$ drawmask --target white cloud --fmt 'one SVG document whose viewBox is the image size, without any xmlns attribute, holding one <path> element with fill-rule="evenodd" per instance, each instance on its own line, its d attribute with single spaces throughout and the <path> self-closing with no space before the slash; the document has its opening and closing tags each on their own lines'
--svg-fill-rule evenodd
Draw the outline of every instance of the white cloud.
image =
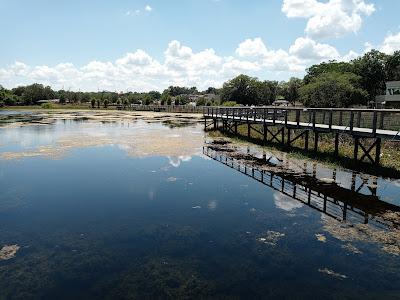
<svg viewBox="0 0 400 300">
<path fill-rule="evenodd" d="M 317 60 L 324 60 L 335 59 L 339 58 L 339 54 L 337 50 L 332 46 L 325 44 L 318 43 L 313 40 L 309 38 L 300 37 L 296 39 L 293 45 L 289 48 L 289 53 L 296 56 L 301 59 L 310 60 L 314 61 Z"/>
<path fill-rule="evenodd" d="M 264 43 L 261 38 L 257 38 L 253 39 L 247 39 L 243 42 L 239 44 L 239 46 L 236 50 L 236 54 L 237 54 L 242 57 L 263 56 L 267 53 L 267 49 Z"/>
<path fill-rule="evenodd" d="M 150 5 L 146 5 L 145 7 L 145 11 L 151 12 L 152 11 L 152 7 Z"/>
<path fill-rule="evenodd" d="M 393 54 L 394 51 L 400 50 L 400 32 L 396 34 L 388 34 L 385 38 L 382 45 L 379 48 L 379 50 L 385 53 L 389 54 Z"/>
<path fill-rule="evenodd" d="M 273 194 L 274 200 L 274 202 L 277 208 L 279 208 L 288 212 L 292 212 L 292 211 L 297 209 L 303 207 L 303 204 L 299 201 L 278 192 L 276 192 Z"/>
<path fill-rule="evenodd" d="M 36 82 L 50 85 L 56 89 L 64 87 L 76 90 L 95 90 L 100 89 L 141 91 L 156 90 L 162 90 L 170 85 L 196 86 L 202 90 L 210 86 L 219 87 L 225 81 L 237 75 L 244 73 L 264 79 L 278 79 L 279 73 L 286 78 L 292 76 L 302 76 L 306 67 L 324 60 L 341 58 L 337 50 L 333 47 L 327 44 L 318 43 L 309 38 L 298 38 L 288 50 L 278 49 L 269 49 L 260 37 L 246 40 L 240 43 L 232 56 L 220 56 L 211 48 L 195 52 L 189 47 L 176 40 L 171 41 L 166 48 L 163 59 L 157 60 L 145 51 L 141 49 L 126 54 L 112 62 L 96 60 L 79 67 L 69 63 L 63 63 L 53 66 L 29 66 L 21 62 L 17 62 L 7 67 L 0 69 L 1 84 L 8 87 Z"/>
<path fill-rule="evenodd" d="M 362 17 L 371 15 L 375 10 L 374 4 L 368 3 L 364 0 L 330 0 L 326 2 L 323 2 L 315 0 L 283 0 L 282 10 L 288 18 L 299 17 L 308 19 L 305 31 L 311 38 L 318 39 L 336 37 L 340 37 L 352 33 L 357 33 L 360 29 L 362 25 Z"/>
</svg>

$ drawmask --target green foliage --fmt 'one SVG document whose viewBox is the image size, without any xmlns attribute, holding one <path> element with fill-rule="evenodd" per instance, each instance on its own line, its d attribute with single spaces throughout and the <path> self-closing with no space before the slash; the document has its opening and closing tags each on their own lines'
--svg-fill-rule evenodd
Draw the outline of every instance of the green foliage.
<svg viewBox="0 0 400 300">
<path fill-rule="evenodd" d="M 376 50 L 372 50 L 361 57 L 354 60 L 352 62 L 354 69 L 354 73 L 360 76 L 361 80 L 361 84 L 362 88 L 368 92 L 370 100 L 374 100 L 376 95 L 383 93 L 385 89 L 385 80 L 386 74 L 385 69 L 386 55 Z"/>
<path fill-rule="evenodd" d="M 400 51 L 395 51 L 393 55 L 388 55 L 386 58 L 385 70 L 386 80 L 389 81 L 399 81 L 400 79 Z"/>
<path fill-rule="evenodd" d="M 281 82 L 279 86 L 279 96 L 293 104 L 294 103 L 299 100 L 299 90 L 303 84 L 303 80 L 293 77 L 287 82 Z"/>
<path fill-rule="evenodd" d="M 310 107 L 347 107 L 356 104 L 365 104 L 368 94 L 360 86 L 361 77 L 351 73 L 328 72 L 330 73 L 322 73 L 318 76 L 313 78 L 310 83 L 306 84 L 300 88 L 300 98 L 304 105 Z"/>
<path fill-rule="evenodd" d="M 353 72 L 353 68 L 354 69 L 352 64 L 347 62 L 339 62 L 332 60 L 334 61 L 325 62 L 319 63 L 321 64 L 314 65 L 307 69 L 307 73 L 303 79 L 305 84 L 306 84 L 310 83 L 313 79 L 319 76 L 324 73 L 336 72 L 339 73 L 348 73 Z"/>
<path fill-rule="evenodd" d="M 221 91 L 221 98 L 223 102 L 230 101 L 234 101 L 240 104 L 249 105 L 255 104 L 256 105 L 262 105 L 271 104 L 275 99 L 277 95 L 278 82 L 274 81 L 260 81 L 256 78 L 245 75 L 240 75 L 227 82 L 225 82 Z"/>
<path fill-rule="evenodd" d="M 52 109 L 55 107 L 51 104 L 53 103 L 42 103 L 41 106 L 41 108 L 46 109 Z"/>
<path fill-rule="evenodd" d="M 195 87 L 188 88 L 184 87 L 175 86 L 171 86 L 162 92 L 169 95 L 170 96 L 174 97 L 180 95 L 197 94 L 198 92 L 197 88 Z"/>
<path fill-rule="evenodd" d="M 106 108 L 108 107 L 108 103 L 109 103 L 108 99 L 104 99 L 103 103 L 103 107 Z"/>
<path fill-rule="evenodd" d="M 175 103 L 175 105 L 185 105 L 189 103 L 190 102 L 189 98 L 185 95 L 180 95 L 176 96 L 174 101 Z"/>
<path fill-rule="evenodd" d="M 239 105 L 234 101 L 225 101 L 227 102 L 223 102 L 222 105 L 223 106 L 231 107 Z"/>
<path fill-rule="evenodd" d="M 95 108 L 96 103 L 96 99 L 92 98 L 91 101 L 91 107 L 94 108 Z"/>
</svg>

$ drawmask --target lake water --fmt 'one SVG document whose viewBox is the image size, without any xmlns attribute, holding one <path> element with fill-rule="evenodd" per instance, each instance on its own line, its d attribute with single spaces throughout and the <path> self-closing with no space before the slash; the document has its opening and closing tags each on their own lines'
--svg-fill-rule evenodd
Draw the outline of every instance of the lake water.
<svg viewBox="0 0 400 300">
<path fill-rule="evenodd" d="M 400 299 L 400 197 L 400 182 L 322 166 L 311 162 L 288 159 L 284 153 L 266 153 L 256 146 L 215 141 L 204 132 L 202 123 L 194 116 L 157 114 L 64 112 L 55 114 L 2 111 L 0 115 L 0 251 L 0 299 L 92 299 L 194 298 L 349 299 Z"/>
</svg>

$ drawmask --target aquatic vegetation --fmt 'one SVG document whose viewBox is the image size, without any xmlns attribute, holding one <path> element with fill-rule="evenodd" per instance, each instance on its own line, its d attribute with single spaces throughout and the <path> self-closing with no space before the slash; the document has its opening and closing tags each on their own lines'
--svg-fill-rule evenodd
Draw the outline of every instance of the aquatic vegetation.
<svg viewBox="0 0 400 300">
<path fill-rule="evenodd" d="M 316 237 L 318 241 L 325 243 L 326 242 L 326 238 L 325 235 L 321 234 L 315 234 Z"/>
<path fill-rule="evenodd" d="M 285 236 L 285 235 L 286 234 L 275 231 L 268 230 L 266 234 L 261 237 L 260 236 L 257 240 L 262 243 L 267 244 L 272 246 L 276 246 L 277 242 L 282 238 Z"/>
<path fill-rule="evenodd" d="M 322 269 L 318 269 L 319 272 L 336 278 L 341 280 L 344 279 L 348 278 L 347 276 L 333 271 L 326 268 Z"/>
<path fill-rule="evenodd" d="M 367 224 L 356 224 L 342 223 L 329 217 L 321 216 L 323 224 L 323 229 L 328 232 L 334 237 L 342 241 L 347 242 L 358 241 L 370 243 L 375 243 L 379 245 L 383 251 L 396 256 L 400 256 L 400 230 L 396 228 L 391 228 L 387 230 L 381 230 L 373 228 Z M 391 216 L 393 214 L 388 214 Z"/>
<path fill-rule="evenodd" d="M 354 254 L 362 254 L 362 251 L 358 249 L 358 248 L 353 245 L 349 243 L 342 245 L 341 247 L 346 250 Z"/>
<path fill-rule="evenodd" d="M 17 252 L 20 248 L 21 247 L 16 244 L 12 245 L 7 245 L 3 246 L 0 250 L 0 260 L 8 260 L 14 258 Z"/>
</svg>

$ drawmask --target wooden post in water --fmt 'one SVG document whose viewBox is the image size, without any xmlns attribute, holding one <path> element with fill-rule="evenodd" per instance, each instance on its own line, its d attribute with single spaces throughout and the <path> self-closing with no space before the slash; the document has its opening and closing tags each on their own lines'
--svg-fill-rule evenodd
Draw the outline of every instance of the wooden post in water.
<svg viewBox="0 0 400 300">
<path fill-rule="evenodd" d="M 251 132 L 250 131 L 251 129 L 250 124 L 251 123 L 247 122 L 247 128 L 248 126 L 247 134 L 249 139 L 251 136 Z"/>
</svg>

